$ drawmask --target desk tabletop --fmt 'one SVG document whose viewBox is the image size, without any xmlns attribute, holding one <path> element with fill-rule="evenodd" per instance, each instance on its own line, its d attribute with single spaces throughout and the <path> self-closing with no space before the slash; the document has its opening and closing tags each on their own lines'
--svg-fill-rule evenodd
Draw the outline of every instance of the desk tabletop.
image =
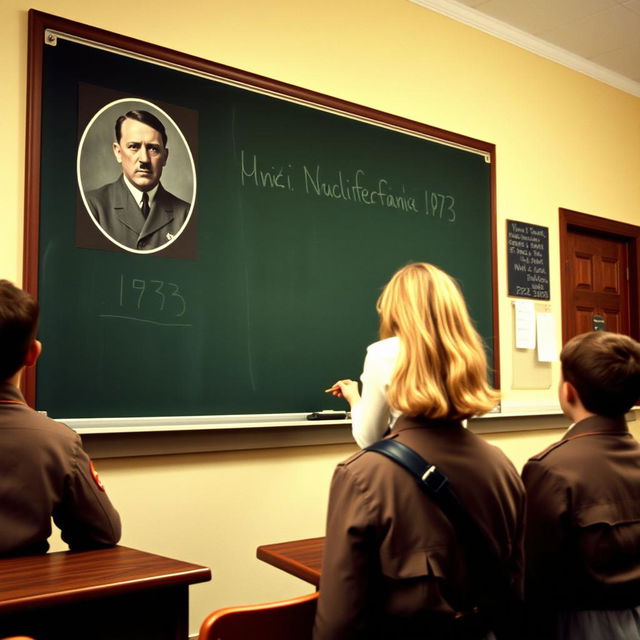
<svg viewBox="0 0 640 640">
<path fill-rule="evenodd" d="M 193 584 L 210 580 L 211 572 L 209 568 L 121 546 L 80 552 L 59 552 L 39 555 L 0 559 L 0 614 L 29 608 L 56 605 L 77 600 L 108 596 L 158 588 Z"/>
<path fill-rule="evenodd" d="M 325 537 L 314 538 L 259 546 L 257 550 L 257 558 L 318 587 L 320 582 L 320 576 Z"/>
</svg>

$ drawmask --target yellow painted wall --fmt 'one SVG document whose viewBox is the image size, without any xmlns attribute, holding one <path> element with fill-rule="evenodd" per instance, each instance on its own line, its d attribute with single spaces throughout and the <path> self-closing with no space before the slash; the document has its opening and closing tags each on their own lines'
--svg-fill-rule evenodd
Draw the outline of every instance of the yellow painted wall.
<svg viewBox="0 0 640 640">
<path fill-rule="evenodd" d="M 146 4 L 117 1 L 83 4 L 75 0 L 39 0 L 36 9 L 227 64 L 497 144 L 498 247 L 504 247 L 505 219 L 512 218 L 550 227 L 551 305 L 560 334 L 558 207 L 564 207 L 640 226 L 640 99 L 622 92 L 403 0 L 246 0 L 158 0 L 151 11 Z M 281 598 L 309 590 L 307 586 L 255 560 L 255 547 L 262 543 L 322 534 L 328 481 L 334 464 L 353 450 L 351 446 L 330 446 L 100 461 L 100 472 L 125 521 L 123 544 L 211 566 L 215 580 L 192 589 L 192 632 L 208 610 L 228 604 Z M 3 146 L 0 170 L 4 198 L 0 239 L 0 276 L 21 282 L 27 32 L 27 0 L 3 0 L 0 9 L 3 99 L 0 103 Z M 510 300 L 506 297 L 505 250 L 499 249 L 500 337 L 504 403 L 552 404 L 558 375 L 555 364 L 551 391 L 512 391 Z M 490 437 L 520 466 L 527 457 L 557 437 L 555 432 L 530 432 Z"/>
</svg>

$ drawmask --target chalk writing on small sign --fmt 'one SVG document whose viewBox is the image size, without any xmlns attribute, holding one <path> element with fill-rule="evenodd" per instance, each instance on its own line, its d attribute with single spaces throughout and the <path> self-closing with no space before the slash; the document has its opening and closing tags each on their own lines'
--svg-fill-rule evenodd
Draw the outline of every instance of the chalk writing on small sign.
<svg viewBox="0 0 640 640">
<path fill-rule="evenodd" d="M 508 295 L 512 296 L 546 300 L 550 300 L 549 266 L 548 228 L 518 221 L 507 220 L 508 278 Z"/>
</svg>

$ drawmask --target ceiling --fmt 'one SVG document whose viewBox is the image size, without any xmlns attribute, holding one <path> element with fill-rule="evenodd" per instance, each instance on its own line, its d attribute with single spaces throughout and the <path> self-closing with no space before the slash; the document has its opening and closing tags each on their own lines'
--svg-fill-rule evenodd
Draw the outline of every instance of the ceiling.
<svg viewBox="0 0 640 640">
<path fill-rule="evenodd" d="M 640 97 L 640 0 L 412 0 L 416 3 L 444 14 L 584 73 Z"/>
</svg>

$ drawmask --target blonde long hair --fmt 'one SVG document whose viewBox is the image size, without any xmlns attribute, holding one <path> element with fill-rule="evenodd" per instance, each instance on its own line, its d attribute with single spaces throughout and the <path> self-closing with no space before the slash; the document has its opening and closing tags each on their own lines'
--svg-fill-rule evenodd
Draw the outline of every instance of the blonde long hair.
<svg viewBox="0 0 640 640">
<path fill-rule="evenodd" d="M 432 418 L 462 419 L 484 413 L 497 404 L 499 396 L 487 383 L 487 361 L 481 338 L 473 326 L 460 290 L 451 277 L 433 265 L 426 263 L 412 263 L 398 270 L 385 287 L 377 302 L 377 310 L 380 317 L 380 335 L 381 339 L 397 336 L 400 342 L 400 352 L 387 394 L 389 404 L 406 415 L 415 416 L 423 415 Z"/>
</svg>

